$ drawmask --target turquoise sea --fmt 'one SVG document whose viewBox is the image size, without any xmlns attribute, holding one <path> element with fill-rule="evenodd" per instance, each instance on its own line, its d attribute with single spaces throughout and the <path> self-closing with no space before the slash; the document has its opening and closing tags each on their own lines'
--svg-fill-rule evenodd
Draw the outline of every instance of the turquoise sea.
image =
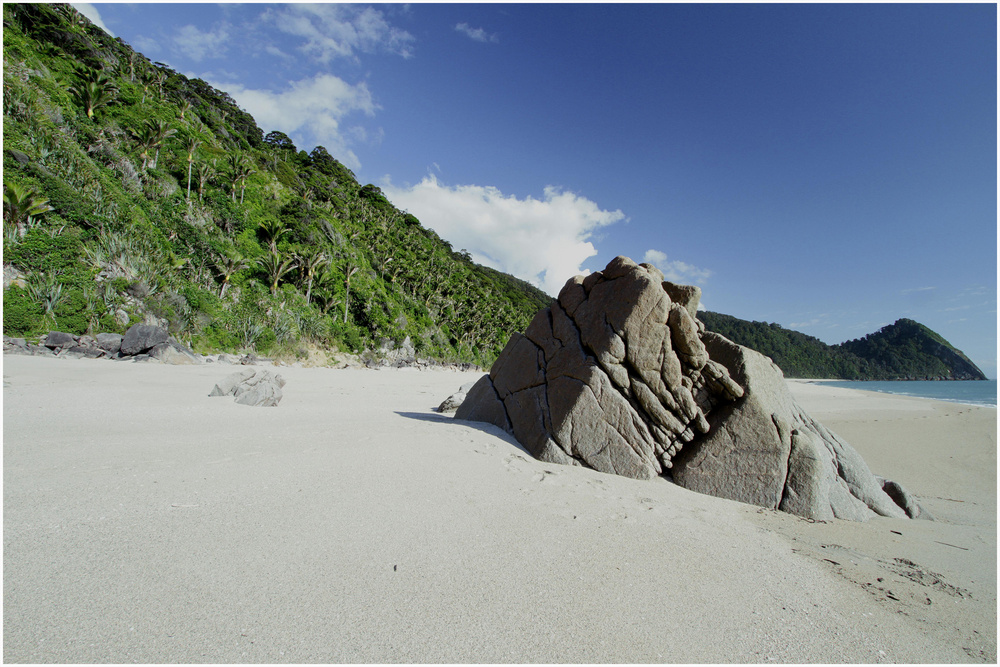
<svg viewBox="0 0 1000 667">
<path fill-rule="evenodd" d="M 933 399 L 982 406 L 997 407 L 997 380 L 986 381 L 832 381 L 822 383 L 832 386 Z"/>
</svg>

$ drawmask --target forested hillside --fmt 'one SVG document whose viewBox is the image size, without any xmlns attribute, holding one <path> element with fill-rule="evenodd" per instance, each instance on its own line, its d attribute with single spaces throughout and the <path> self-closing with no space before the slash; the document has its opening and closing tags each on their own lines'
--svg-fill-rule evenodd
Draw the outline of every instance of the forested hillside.
<svg viewBox="0 0 1000 667">
<path fill-rule="evenodd" d="M 55 329 L 72 333 L 123 332 L 136 322 L 158 323 L 199 352 L 252 350 L 267 355 L 301 358 L 309 347 L 357 352 L 410 338 L 420 357 L 490 364 L 514 331 L 522 331 L 551 298 L 523 281 L 476 264 L 406 212 L 396 209 L 373 184 L 364 185 L 321 145 L 303 151 L 281 132 L 266 132 L 224 92 L 153 62 L 102 31 L 67 4 L 4 4 L 4 119 L 3 328 L 6 335 L 30 337 Z M 708 328 L 772 357 L 788 376 L 860 379 L 936 378 L 971 379 L 984 376 L 964 355 L 927 328 L 906 319 L 859 340 L 835 346 L 773 324 L 745 321 L 714 313 L 699 314 Z"/>
<path fill-rule="evenodd" d="M 904 318 L 860 339 L 845 342 L 836 347 L 868 361 L 888 375 L 897 377 L 921 379 L 935 379 L 939 378 L 969 380 L 986 380 L 985 374 L 963 353 L 938 334 L 920 323 Z"/>
<path fill-rule="evenodd" d="M 932 330 L 912 320 L 902 319 L 862 338 L 831 346 L 811 336 L 783 328 L 779 324 L 748 321 L 717 313 L 703 311 L 697 314 L 707 328 L 769 357 L 782 369 L 786 377 L 801 378 L 831 378 L 858 380 L 942 379 L 959 380 L 986 380 L 985 374 L 961 352 Z"/>
<path fill-rule="evenodd" d="M 396 209 L 373 184 L 365 185 L 321 145 L 302 151 L 280 132 L 265 132 L 225 93 L 145 58 L 119 39 L 113 39 L 68 5 L 4 4 L 4 333 L 25 337 L 56 329 L 76 334 L 124 330 L 135 322 L 158 323 L 199 352 L 253 350 L 262 354 L 300 356 L 308 343 L 332 350 L 358 351 L 408 337 L 423 357 L 491 363 L 513 331 L 522 330 L 550 298 L 523 281 L 477 265 L 407 213 Z"/>
</svg>

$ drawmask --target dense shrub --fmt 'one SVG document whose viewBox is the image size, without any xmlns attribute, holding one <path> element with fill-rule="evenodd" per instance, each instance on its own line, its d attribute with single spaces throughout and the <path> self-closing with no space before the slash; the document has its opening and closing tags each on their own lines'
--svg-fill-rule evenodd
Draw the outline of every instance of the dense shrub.
<svg viewBox="0 0 1000 667">
<path fill-rule="evenodd" d="M 79 288 L 72 288 L 67 290 L 64 296 L 55 309 L 56 326 L 59 330 L 78 335 L 87 334 L 90 313 L 83 290 Z"/>
<path fill-rule="evenodd" d="M 60 327 L 81 333 L 85 328 L 122 329 L 112 317 L 123 307 L 131 324 L 151 314 L 168 319 L 171 329 L 203 352 L 252 348 L 302 355 L 302 340 L 360 351 L 386 336 L 398 342 L 407 335 L 426 353 L 454 359 L 462 340 L 462 355 L 486 363 L 513 331 L 523 329 L 548 297 L 524 282 L 480 271 L 417 220 L 395 208 L 376 185 L 361 186 L 353 173 L 321 146 L 301 151 L 281 132 L 264 133 L 229 95 L 142 56 L 83 19 L 66 5 L 4 4 L 5 77 L 4 86 L 5 169 L 45 197 L 53 208 L 25 238 L 4 249 L 4 261 L 62 286 L 62 296 L 52 312 Z M 267 275 L 254 262 L 272 250 L 258 233 L 262 224 L 278 220 L 288 228 L 274 248 L 283 261 L 321 251 L 330 262 L 322 275 L 297 269 L 283 277 L 272 295 Z M 90 118 L 64 83 L 101 68 L 118 92 Z M 5 329 L 23 333 L 42 326 L 43 308 L 20 290 L 5 296 Z M 194 138 L 202 143 L 192 155 L 190 202 L 188 195 L 188 142 Z M 157 126 L 167 133 L 156 145 L 145 135 Z M 353 276 L 346 322 L 344 318 L 347 280 Z M 94 280 L 99 273 L 116 278 L 109 283 Z M 219 294 L 226 276 L 229 284 L 224 297 Z"/>
<path fill-rule="evenodd" d="M 4 249 L 4 262 L 13 264 L 23 269 L 57 276 L 62 284 L 85 285 L 91 280 L 92 275 L 81 261 L 82 246 L 78 237 L 72 233 L 66 233 L 51 235 L 41 228 L 30 229 L 21 241 L 12 247 Z"/>
<path fill-rule="evenodd" d="M 34 301 L 26 290 L 16 286 L 12 286 L 3 293 L 3 328 L 5 336 L 22 337 L 36 333 L 40 333 L 43 326 L 43 311 L 41 305 Z"/>
</svg>

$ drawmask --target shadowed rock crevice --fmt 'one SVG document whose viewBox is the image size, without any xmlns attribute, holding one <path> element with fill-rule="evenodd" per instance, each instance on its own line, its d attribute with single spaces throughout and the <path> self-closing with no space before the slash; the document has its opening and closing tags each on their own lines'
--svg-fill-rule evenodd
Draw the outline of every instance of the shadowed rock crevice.
<svg viewBox="0 0 1000 667">
<path fill-rule="evenodd" d="M 692 490 L 810 517 L 864 520 L 872 515 L 911 516 L 883 488 L 919 507 L 910 495 L 876 479 L 858 454 L 846 443 L 811 419 L 790 397 L 781 371 L 767 358 L 706 330 L 696 318 L 700 289 L 666 282 L 657 268 L 618 256 L 601 272 L 569 280 L 551 306 L 539 312 L 523 334 L 514 333 L 488 374 L 478 381 L 456 412 L 456 418 L 493 423 L 512 433 L 531 454 L 548 462 L 583 465 L 602 472 L 643 479 L 669 473 L 678 484 Z"/>
</svg>

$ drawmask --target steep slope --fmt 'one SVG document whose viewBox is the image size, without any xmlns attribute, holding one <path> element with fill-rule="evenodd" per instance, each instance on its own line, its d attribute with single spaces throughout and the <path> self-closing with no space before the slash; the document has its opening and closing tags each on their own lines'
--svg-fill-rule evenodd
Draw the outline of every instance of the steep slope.
<svg viewBox="0 0 1000 667">
<path fill-rule="evenodd" d="M 814 337 L 792 330 L 786 329 L 775 323 L 753 322 L 714 312 L 702 311 L 697 314 L 708 330 L 718 333 L 741 345 L 748 347 L 769 357 L 783 370 L 787 377 L 866 379 L 864 375 L 866 369 L 863 360 L 849 353 L 832 347 Z"/>
<path fill-rule="evenodd" d="M 985 380 L 986 376 L 968 357 L 938 334 L 920 323 L 903 318 L 863 338 L 846 342 L 836 347 L 876 364 L 887 373 L 900 378 L 915 379 Z"/>
<path fill-rule="evenodd" d="M 960 380 L 986 380 L 985 374 L 960 351 L 927 327 L 911 320 L 903 319 L 863 338 L 831 346 L 811 336 L 783 328 L 779 324 L 748 321 L 717 313 L 702 311 L 697 314 L 708 329 L 770 357 L 784 372 L 787 377 L 816 377 L 855 380 L 943 379 Z"/>
<path fill-rule="evenodd" d="M 71 332 L 120 331 L 137 321 L 161 324 L 199 351 L 253 349 L 265 354 L 302 355 L 307 345 L 357 351 L 410 337 L 420 356 L 491 363 L 512 331 L 522 329 L 551 298 L 525 282 L 477 265 L 407 213 L 394 208 L 375 185 L 360 185 L 354 174 L 319 145 L 306 153 L 280 132 L 265 133 L 227 94 L 147 59 L 119 39 L 113 39 L 68 5 L 4 4 L 4 333 L 31 336 L 54 328 Z"/>
</svg>

